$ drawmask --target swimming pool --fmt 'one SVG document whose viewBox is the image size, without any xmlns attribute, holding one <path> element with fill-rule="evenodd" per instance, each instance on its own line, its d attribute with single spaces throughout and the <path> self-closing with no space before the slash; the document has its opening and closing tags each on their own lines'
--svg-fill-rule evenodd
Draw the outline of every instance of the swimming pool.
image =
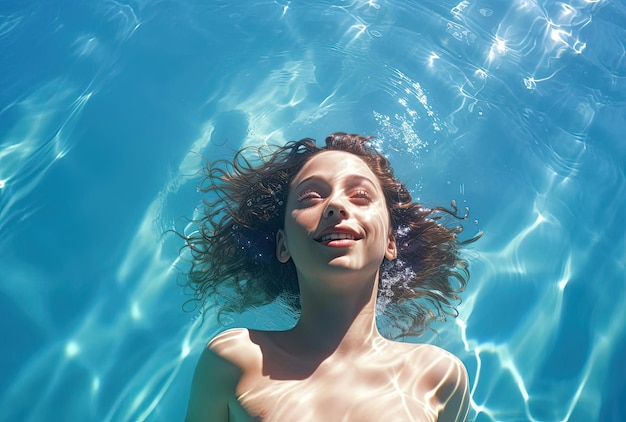
<svg viewBox="0 0 626 422">
<path fill-rule="evenodd" d="M 242 145 L 324 136 L 335 130 L 376 135 L 403 180 L 426 205 L 446 205 L 453 199 L 472 210 L 465 234 L 486 233 L 468 250 L 472 275 L 458 318 L 418 340 L 435 342 L 463 358 L 472 380 L 472 419 L 479 421 L 617 421 L 625 419 L 626 303 L 626 148 L 623 131 L 626 126 L 626 6 L 620 1 L 345 1 L 149 1 L 43 2 L 0 3 L 0 307 L 4 348 L 0 362 L 0 420 L 170 420 L 183 418 L 193 368 L 201 348 L 219 328 L 209 318 L 202 326 L 196 314 L 180 310 L 186 298 L 177 284 L 179 239 L 163 234 L 169 227 L 183 228 L 201 199 L 195 189 L 203 155 L 213 158 L 228 157 Z M 274 328 L 288 322 L 267 311 L 234 318 L 232 323 Z"/>
</svg>

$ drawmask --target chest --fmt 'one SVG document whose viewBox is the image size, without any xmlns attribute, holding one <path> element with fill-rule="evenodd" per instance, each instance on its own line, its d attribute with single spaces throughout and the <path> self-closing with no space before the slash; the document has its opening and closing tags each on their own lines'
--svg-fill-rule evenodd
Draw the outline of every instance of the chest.
<svg viewBox="0 0 626 422">
<path fill-rule="evenodd" d="M 313 420 L 367 421 L 391 420 L 408 421 L 436 421 L 436 410 L 427 400 L 427 394 L 420 389 L 419 380 L 414 379 L 413 372 L 401 365 L 381 365 L 369 367 L 359 367 L 346 362 L 323 366 L 309 375 L 290 378 L 283 373 L 280 380 L 258 370 L 245 374 L 237 388 L 237 398 L 231 405 L 231 415 L 240 415 L 234 420 L 289 421 Z"/>
</svg>

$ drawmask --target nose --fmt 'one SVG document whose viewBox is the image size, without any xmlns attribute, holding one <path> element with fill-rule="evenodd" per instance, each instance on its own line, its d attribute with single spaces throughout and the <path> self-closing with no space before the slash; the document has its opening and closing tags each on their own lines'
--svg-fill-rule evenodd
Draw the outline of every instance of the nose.
<svg viewBox="0 0 626 422">
<path fill-rule="evenodd" d="M 326 218 L 336 218 L 343 219 L 348 218 L 348 212 L 346 208 L 340 201 L 336 200 L 332 200 L 327 206 L 324 211 L 323 216 Z"/>
</svg>

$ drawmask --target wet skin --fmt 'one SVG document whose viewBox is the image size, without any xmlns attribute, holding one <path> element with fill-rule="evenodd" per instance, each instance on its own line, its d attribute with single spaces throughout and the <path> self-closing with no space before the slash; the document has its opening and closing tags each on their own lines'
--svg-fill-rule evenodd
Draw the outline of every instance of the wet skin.
<svg viewBox="0 0 626 422">
<path fill-rule="evenodd" d="M 383 258 L 395 259 L 396 250 L 383 193 L 377 178 L 360 158 L 343 151 L 326 151 L 316 155 L 306 163 L 291 183 L 283 229 L 277 235 L 276 256 L 282 262 L 294 261 L 301 293 L 302 314 L 296 326 L 289 331 L 267 332 L 243 329 L 229 330 L 215 337 L 202 354 L 194 377 L 187 417 L 188 421 L 252 420 L 283 421 L 318 420 L 367 421 L 372 420 L 461 421 L 466 419 L 469 400 L 467 374 L 458 358 L 434 346 L 393 342 L 383 338 L 375 327 L 375 307 L 379 269 Z"/>
</svg>

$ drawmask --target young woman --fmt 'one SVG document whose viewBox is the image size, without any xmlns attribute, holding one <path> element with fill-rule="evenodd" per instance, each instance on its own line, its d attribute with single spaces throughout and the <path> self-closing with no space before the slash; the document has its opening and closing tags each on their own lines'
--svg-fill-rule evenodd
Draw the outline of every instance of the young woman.
<svg viewBox="0 0 626 422">
<path fill-rule="evenodd" d="M 378 313 L 394 331 L 387 334 L 393 338 L 421 334 L 431 320 L 457 314 L 454 304 L 467 282 L 466 262 L 459 258 L 459 227 L 449 228 L 439 223 L 443 208 L 427 209 L 413 202 L 405 186 L 395 179 L 388 160 L 368 144 L 368 137 L 335 132 L 326 139 L 326 147 L 318 147 L 311 138 L 291 143 L 260 157 L 260 163 L 249 162 L 245 150 L 238 153 L 232 163 L 209 163 L 204 191 L 218 199 L 207 202 L 198 230 L 184 239 L 193 256 L 189 284 L 204 307 L 208 298 L 219 300 L 221 312 L 238 312 L 282 298 L 301 313 L 295 327 L 285 331 L 261 331 L 241 328 L 225 331 L 211 340 L 201 356 L 193 379 L 186 421 L 436 421 L 463 421 L 467 418 L 469 403 L 467 372 L 458 358 L 435 346 L 391 341 L 379 334 L 375 321 Z"/>
</svg>

